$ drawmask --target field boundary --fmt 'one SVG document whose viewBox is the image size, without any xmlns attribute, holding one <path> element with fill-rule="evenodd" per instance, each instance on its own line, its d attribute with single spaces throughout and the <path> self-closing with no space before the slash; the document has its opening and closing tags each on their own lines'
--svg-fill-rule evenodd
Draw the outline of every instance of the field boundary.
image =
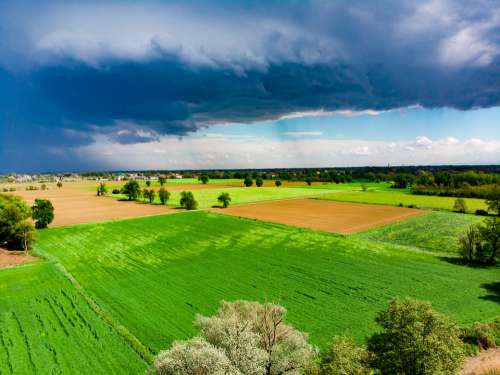
<svg viewBox="0 0 500 375">
<path fill-rule="evenodd" d="M 42 252 L 42 254 L 47 260 L 52 262 L 57 270 L 73 285 L 89 305 L 94 312 L 106 323 L 126 342 L 128 346 L 138 354 L 149 366 L 154 362 L 154 356 L 150 349 L 146 346 L 123 325 L 114 318 L 111 313 L 102 308 L 85 290 L 81 284 L 76 279 L 64 266 L 59 260 L 53 256 Z"/>
</svg>

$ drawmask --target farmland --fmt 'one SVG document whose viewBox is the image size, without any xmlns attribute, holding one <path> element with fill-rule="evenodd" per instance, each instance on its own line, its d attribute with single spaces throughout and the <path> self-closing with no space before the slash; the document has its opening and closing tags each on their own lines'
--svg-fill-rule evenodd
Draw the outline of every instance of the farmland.
<svg viewBox="0 0 500 375">
<path fill-rule="evenodd" d="M 123 339 L 92 310 L 85 300 L 50 262 L 38 262 L 20 267 L 2 270 L 0 274 L 0 374 L 85 374 L 110 373 L 117 374 L 140 373 L 147 369 L 146 365 L 136 353 L 125 343 Z"/>
<path fill-rule="evenodd" d="M 481 222 L 482 218 L 477 216 L 436 211 L 431 213 L 410 218 L 406 220 L 365 231 L 359 234 L 358 237 L 369 240 L 395 244 L 436 253 L 456 254 L 458 250 L 458 237 L 465 231 L 468 226 Z"/>
<path fill-rule="evenodd" d="M 241 299 L 278 302 L 289 308 L 289 321 L 308 333 L 315 344 L 323 345 L 335 334 L 350 333 L 362 341 L 375 329 L 373 321 L 375 315 L 393 296 L 408 296 L 431 301 L 438 310 L 449 315 L 462 324 L 491 319 L 498 314 L 498 298 L 494 286 L 500 274 L 499 268 L 472 268 L 454 264 L 437 257 L 390 244 L 350 236 L 346 237 L 315 231 L 203 212 L 186 213 L 51 229 L 41 232 L 36 251 L 59 260 L 101 307 L 108 311 L 155 353 L 175 340 L 194 335 L 191 323 L 196 313 L 212 314 L 222 299 L 230 300 Z"/>
<path fill-rule="evenodd" d="M 223 192 L 229 193 L 231 197 L 231 204 L 234 205 L 250 203 L 262 201 L 276 200 L 305 197 L 318 196 L 329 193 L 330 190 L 301 188 L 265 187 L 229 187 L 227 188 L 216 188 L 197 190 L 193 192 L 194 195 L 199 204 L 198 208 L 208 208 L 219 204 L 217 200 L 218 196 Z M 176 208 L 179 207 L 180 195 L 182 190 L 171 191 L 171 195 L 168 206 Z M 119 194 L 113 197 L 123 199 L 127 198 L 123 195 Z M 158 196 L 155 202 L 159 203 Z"/>
<path fill-rule="evenodd" d="M 407 192 L 403 192 L 392 189 L 395 191 L 371 192 L 373 191 L 361 192 L 341 192 L 321 197 L 323 199 L 327 199 L 341 201 L 376 204 L 395 205 L 403 204 L 404 206 L 415 205 L 419 208 L 446 210 L 452 210 L 456 198 L 452 197 L 447 197 L 420 195 L 414 195 Z M 478 209 L 486 209 L 485 200 L 473 198 L 463 198 L 466 202 L 468 211 L 473 212 Z"/>
<path fill-rule="evenodd" d="M 337 233 L 352 233 L 389 223 L 406 219 L 413 216 L 422 214 L 426 211 L 413 209 L 378 205 L 373 205 L 310 199 L 294 199 L 292 200 L 267 202 L 235 206 L 215 211 L 220 213 L 262 220 Z"/>
</svg>

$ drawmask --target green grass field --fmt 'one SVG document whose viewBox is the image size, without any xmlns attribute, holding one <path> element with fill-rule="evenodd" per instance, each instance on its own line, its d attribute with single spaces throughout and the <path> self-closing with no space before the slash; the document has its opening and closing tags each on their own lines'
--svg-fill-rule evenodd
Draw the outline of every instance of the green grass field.
<svg viewBox="0 0 500 375">
<path fill-rule="evenodd" d="M 435 253 L 443 253 L 456 254 L 458 250 L 458 237 L 465 231 L 468 226 L 482 221 L 484 218 L 478 216 L 466 214 L 459 214 L 441 211 L 436 211 L 431 213 L 417 216 L 398 222 L 369 230 L 355 235 L 356 237 L 369 240 L 402 245 Z"/>
<path fill-rule="evenodd" d="M 328 190 L 318 189 L 303 189 L 276 187 L 229 187 L 227 188 L 201 189 L 192 191 L 195 198 L 199 204 L 199 208 L 209 208 L 220 204 L 217 200 L 218 196 L 223 192 L 229 193 L 231 197 L 231 205 L 257 202 L 262 201 L 307 197 L 318 196 L 332 192 Z M 179 203 L 180 199 L 181 191 L 172 191 L 168 206 L 175 207 L 180 207 Z M 119 194 L 111 196 L 120 199 L 127 199 L 123 194 Z M 156 197 L 155 203 L 160 203 L 158 197 Z"/>
<path fill-rule="evenodd" d="M 415 205 L 419 208 L 447 210 L 452 210 L 456 197 L 450 197 L 429 196 L 421 195 L 414 195 L 408 192 L 403 192 L 397 191 L 371 192 L 341 192 L 326 196 L 320 198 L 325 199 L 341 201 L 365 203 L 393 205 L 398 205 L 401 203 L 406 206 L 411 204 Z M 463 198 L 466 202 L 468 212 L 474 212 L 478 209 L 486 209 L 485 200 L 473 198 Z"/>
<path fill-rule="evenodd" d="M 116 374 L 143 373 L 147 366 L 113 329 L 104 322 L 90 307 L 86 301 L 67 279 L 48 262 L 39 262 L 15 268 L 0 270 L 0 374 Z"/>
<path fill-rule="evenodd" d="M 374 316 L 394 296 L 408 296 L 432 301 L 436 309 L 463 323 L 490 319 L 498 315 L 500 298 L 495 288 L 500 278 L 500 269 L 474 268 L 458 265 L 435 256 L 392 245 L 351 236 L 341 236 L 204 212 L 188 212 L 178 214 L 42 230 L 35 250 L 56 257 L 103 309 L 109 312 L 154 352 L 166 347 L 175 339 L 183 339 L 195 334 L 191 323 L 197 313 L 210 314 L 216 310 L 220 301 L 241 299 L 278 302 L 288 308 L 290 322 L 309 334 L 313 343 L 323 345 L 335 334 L 350 333 L 361 341 L 375 330 Z"/>
<path fill-rule="evenodd" d="M 349 183 L 338 183 L 340 184 L 332 183 L 315 183 L 310 186 L 306 185 L 300 188 L 324 189 L 338 191 L 356 191 L 361 192 L 363 183 L 366 187 L 368 192 L 381 191 L 388 191 L 409 192 L 409 189 L 401 189 L 395 190 L 391 188 L 392 183 L 386 182 L 358 182 L 354 181 Z"/>
</svg>

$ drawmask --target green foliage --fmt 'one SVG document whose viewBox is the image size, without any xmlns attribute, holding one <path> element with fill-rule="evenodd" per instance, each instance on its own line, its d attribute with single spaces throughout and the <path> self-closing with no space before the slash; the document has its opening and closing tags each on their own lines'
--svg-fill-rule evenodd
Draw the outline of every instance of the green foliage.
<svg viewBox="0 0 500 375">
<path fill-rule="evenodd" d="M 48 224 L 52 222 L 54 218 L 54 208 L 52 204 L 49 200 L 41 199 L 35 199 L 34 203 L 32 207 L 32 217 L 35 221 L 35 227 L 39 229 L 42 228 L 46 228 Z"/>
<path fill-rule="evenodd" d="M 196 334 L 191 322 L 196 313 L 211 315 L 221 299 L 237 300 L 278 301 L 289 311 L 288 321 L 300 330 L 309 333 L 312 343 L 324 347 L 333 335 L 343 334 L 348 326 L 352 336 L 361 343 L 377 329 L 372 319 L 378 311 L 386 306 L 388 298 L 400 295 L 429 300 L 442 312 L 453 317 L 461 324 L 494 319 L 498 314 L 497 293 L 484 287 L 498 283 L 498 269 L 457 265 L 434 256 L 389 244 L 268 223 L 200 211 L 119 221 L 53 228 L 40 232 L 35 248 L 39 253 L 57 258 L 88 292 L 136 336 L 155 351 L 168 347 L 175 340 L 189 338 Z"/>
<path fill-rule="evenodd" d="M 255 181 L 255 183 L 257 187 L 261 187 L 263 184 L 263 179 L 261 177 L 257 177 Z"/>
<path fill-rule="evenodd" d="M 355 341 L 353 338 L 346 336 L 335 336 L 325 350 L 321 353 L 318 374 L 321 375 L 355 375 L 362 374 L 366 369 L 366 363 L 369 355 L 361 348 L 357 346 Z"/>
<path fill-rule="evenodd" d="M 199 179 L 202 183 L 203 184 L 207 184 L 209 182 L 209 178 L 208 175 L 204 174 L 200 176 Z"/>
<path fill-rule="evenodd" d="M 491 322 L 483 323 L 477 322 L 470 326 L 462 329 L 461 337 L 465 344 L 470 344 L 476 346 L 481 350 L 486 350 L 500 345 L 500 318 L 498 318 Z"/>
<path fill-rule="evenodd" d="M 430 303 L 407 298 L 392 300 L 387 308 L 379 313 L 376 318 L 376 322 L 381 326 L 382 331 L 373 335 L 368 342 L 368 350 L 374 353 L 374 366 L 384 374 L 430 375 L 439 374 L 456 374 L 462 365 L 464 348 L 459 336 L 460 332 L 456 326 L 445 316 L 434 311 Z"/>
<path fill-rule="evenodd" d="M 275 185 L 276 187 L 280 187 L 282 184 L 281 180 L 277 179 L 276 181 L 275 179 Z"/>
<path fill-rule="evenodd" d="M 0 245 L 13 249 L 27 251 L 30 247 L 35 235 L 34 229 L 29 220 L 31 216 L 32 212 L 31 208 L 26 204 L 22 198 L 12 195 L 0 194 Z"/>
<path fill-rule="evenodd" d="M 397 174 L 394 178 L 394 183 L 392 187 L 398 189 L 405 189 L 413 183 L 415 179 L 415 176 L 410 174 Z"/>
<path fill-rule="evenodd" d="M 150 187 L 151 185 L 151 181 L 150 180 L 146 180 L 145 183 L 147 187 Z"/>
<path fill-rule="evenodd" d="M 482 224 L 477 224 L 469 227 L 465 233 L 459 237 L 462 258 L 468 262 L 473 262 L 492 265 L 496 264 L 500 250 L 500 217 L 491 217 L 486 219 Z"/>
<path fill-rule="evenodd" d="M 143 191 L 143 195 L 144 199 L 148 200 L 151 205 L 154 201 L 156 197 L 156 191 L 152 189 L 144 189 Z"/>
<path fill-rule="evenodd" d="M 58 188 L 62 188 L 63 184 L 62 181 L 58 181 L 56 185 Z"/>
<path fill-rule="evenodd" d="M 162 186 L 167 182 L 167 180 L 164 176 L 160 176 L 158 179 L 158 181 L 161 187 Z"/>
<path fill-rule="evenodd" d="M 463 198 L 457 198 L 455 201 L 453 208 L 454 211 L 460 213 L 464 213 L 467 211 L 467 207 L 466 202 Z"/>
<path fill-rule="evenodd" d="M 193 210 L 197 208 L 198 207 L 198 203 L 195 199 L 193 193 L 189 191 L 182 191 L 181 194 L 180 202 L 180 206 L 186 209 L 187 210 Z"/>
<path fill-rule="evenodd" d="M 105 183 L 101 182 L 97 188 L 97 196 L 104 196 L 107 192 L 107 188 Z"/>
<path fill-rule="evenodd" d="M 40 261 L 25 266 L 2 270 L 0 274 L 0 284 L 2 288 L 0 295 L 0 374 L 6 374 L 137 374 L 144 373 L 147 366 L 116 332 L 99 317 L 75 288 L 56 269 L 52 263 Z"/>
<path fill-rule="evenodd" d="M 133 180 L 131 180 L 126 183 L 125 184 L 122 189 L 122 193 L 127 196 L 128 200 L 136 200 L 139 198 L 140 194 L 140 187 L 137 181 Z"/>
<path fill-rule="evenodd" d="M 363 183 L 361 185 L 361 190 L 364 192 L 366 192 L 368 188 L 367 184 Z"/>
<path fill-rule="evenodd" d="M 231 199 L 230 194 L 226 192 L 222 192 L 217 199 L 222 204 L 223 208 L 227 208 L 229 206 Z"/>
<path fill-rule="evenodd" d="M 165 188 L 161 187 L 158 192 L 158 196 L 160 201 L 162 205 L 166 205 L 169 199 L 171 194 Z"/>
<path fill-rule="evenodd" d="M 112 190 L 112 193 L 113 195 L 120 194 L 120 190 L 115 188 L 115 189 Z"/>
<path fill-rule="evenodd" d="M 244 180 L 244 182 L 243 182 L 246 187 L 249 187 L 253 185 L 253 181 L 252 178 L 248 177 L 247 176 Z"/>
<path fill-rule="evenodd" d="M 489 194 L 488 195 L 486 202 L 487 205 L 489 210 L 493 212 L 497 215 L 500 216 L 500 184 L 496 184 Z"/>
<path fill-rule="evenodd" d="M 306 182 L 307 186 L 311 186 L 312 183 L 312 179 L 309 177 L 308 177 L 303 180 Z"/>
</svg>

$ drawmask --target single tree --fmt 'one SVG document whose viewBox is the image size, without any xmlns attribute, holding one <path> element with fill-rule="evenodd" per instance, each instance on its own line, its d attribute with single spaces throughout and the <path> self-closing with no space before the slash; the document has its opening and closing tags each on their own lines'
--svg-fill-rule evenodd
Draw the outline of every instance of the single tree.
<svg viewBox="0 0 500 375">
<path fill-rule="evenodd" d="M 307 336 L 284 322 L 286 311 L 283 307 L 269 303 L 261 304 L 255 302 L 237 301 L 235 302 L 222 302 L 221 306 L 216 315 L 211 317 L 197 316 L 195 320 L 195 325 L 199 330 L 199 336 L 184 343 L 178 342 L 169 350 L 160 352 L 153 366 L 153 370 L 158 374 L 239 374 L 258 375 L 299 374 L 308 364 L 314 352 L 313 348 L 307 341 Z"/>
<path fill-rule="evenodd" d="M 128 200 L 137 200 L 140 194 L 140 187 L 136 180 L 130 180 L 123 186 L 122 193 L 126 195 L 128 198 Z"/>
<path fill-rule="evenodd" d="M 54 208 L 52 204 L 49 200 L 41 199 L 35 199 L 34 203 L 32 207 L 32 217 L 35 221 L 35 227 L 39 229 L 45 228 L 53 221 L 54 217 Z"/>
<path fill-rule="evenodd" d="M 247 187 L 251 187 L 253 185 L 253 181 L 252 178 L 248 177 L 247 176 L 244 180 L 244 185 Z"/>
<path fill-rule="evenodd" d="M 263 179 L 261 177 L 257 177 L 255 181 L 255 183 L 257 187 L 261 187 L 263 184 Z"/>
<path fill-rule="evenodd" d="M 309 186 L 311 186 L 312 182 L 312 179 L 310 177 L 306 177 L 305 180 L 306 184 Z"/>
<path fill-rule="evenodd" d="M 156 191 L 152 189 L 144 189 L 143 192 L 144 199 L 148 200 L 151 205 L 153 203 L 156 196 Z"/>
<path fill-rule="evenodd" d="M 361 184 L 361 188 L 363 192 L 366 192 L 368 188 L 367 184 L 363 183 Z"/>
<path fill-rule="evenodd" d="M 430 303 L 407 298 L 401 300 L 396 298 L 390 302 L 388 308 L 378 314 L 375 321 L 382 327 L 382 331 L 373 335 L 368 342 L 368 350 L 375 354 L 374 365 L 384 374 L 405 374 L 420 375 L 443 374 L 456 374 L 461 367 L 464 358 L 463 349 L 463 344 L 460 339 L 460 331 L 456 324 L 452 323 L 447 317 L 434 311 Z"/>
<path fill-rule="evenodd" d="M 160 201 L 162 205 L 166 205 L 169 199 L 171 194 L 165 188 L 161 187 L 158 192 L 158 194 Z"/>
<path fill-rule="evenodd" d="M 32 243 L 36 236 L 36 233 L 33 227 L 32 223 L 27 220 L 24 220 L 19 222 L 15 225 L 14 230 L 15 236 L 20 243 L 25 254 L 27 255 Z"/>
<path fill-rule="evenodd" d="M 105 184 L 106 183 L 101 182 L 97 188 L 97 196 L 104 196 L 107 192 L 107 188 Z"/>
<path fill-rule="evenodd" d="M 276 187 L 280 187 L 282 184 L 281 180 L 277 179 L 276 181 L 275 179 L 275 185 Z"/>
<path fill-rule="evenodd" d="M 484 251 L 483 252 L 486 258 L 486 263 L 493 265 L 497 263 L 497 258 L 500 252 L 500 217 L 496 216 L 485 219 L 484 224 L 479 226 L 479 230 L 481 238 L 483 242 Z"/>
<path fill-rule="evenodd" d="M 454 203 L 453 211 L 460 213 L 464 213 L 467 211 L 467 207 L 466 202 L 463 198 L 457 198 Z"/>
<path fill-rule="evenodd" d="M 158 178 L 160 186 L 163 186 L 166 182 L 166 178 L 163 176 L 161 176 Z"/>
<path fill-rule="evenodd" d="M 58 188 L 61 188 L 63 185 L 61 181 L 58 181 L 56 185 Z"/>
<path fill-rule="evenodd" d="M 202 183 L 203 184 L 207 184 L 209 180 L 209 177 L 205 174 L 204 174 L 200 176 L 199 179 Z"/>
<path fill-rule="evenodd" d="M 223 208 L 227 208 L 229 206 L 231 199 L 230 194 L 226 192 L 222 192 L 217 199 L 222 204 Z"/>
<path fill-rule="evenodd" d="M 195 199 L 193 193 L 189 191 L 182 191 L 181 194 L 180 202 L 180 206 L 186 209 L 187 210 L 193 210 L 197 208 L 198 204 L 198 203 Z"/>
<path fill-rule="evenodd" d="M 147 187 L 150 187 L 151 185 L 151 181 L 150 180 L 146 180 L 146 182 L 145 182 Z"/>
</svg>

